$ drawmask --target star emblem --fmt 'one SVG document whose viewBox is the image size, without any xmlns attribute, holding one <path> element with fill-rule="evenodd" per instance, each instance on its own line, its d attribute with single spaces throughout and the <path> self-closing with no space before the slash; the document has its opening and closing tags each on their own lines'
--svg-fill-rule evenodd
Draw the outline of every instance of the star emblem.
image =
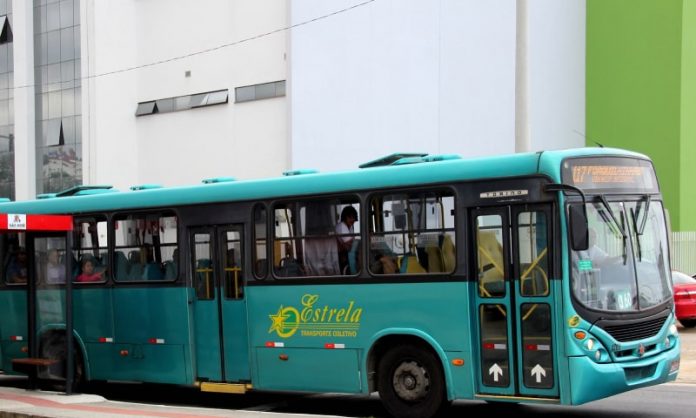
<svg viewBox="0 0 696 418">
<path fill-rule="evenodd" d="M 271 333 L 274 331 L 280 335 L 282 334 L 285 327 L 285 321 L 290 317 L 286 313 L 285 315 L 283 306 L 281 305 L 278 311 L 275 315 L 271 314 L 269 317 L 272 323 L 270 327 L 268 332 Z"/>
</svg>

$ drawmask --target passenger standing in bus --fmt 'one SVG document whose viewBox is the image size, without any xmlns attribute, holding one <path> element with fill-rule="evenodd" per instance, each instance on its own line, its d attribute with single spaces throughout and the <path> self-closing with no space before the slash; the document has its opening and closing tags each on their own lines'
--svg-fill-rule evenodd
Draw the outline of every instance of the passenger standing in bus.
<svg viewBox="0 0 696 418">
<path fill-rule="evenodd" d="M 337 235 L 339 267 L 341 274 L 345 274 L 348 263 L 348 254 L 351 249 L 354 238 L 354 224 L 358 219 L 358 214 L 356 209 L 351 206 L 346 206 L 342 211 L 340 217 L 340 222 L 336 225 L 335 230 Z"/>
<path fill-rule="evenodd" d="M 102 272 L 94 272 L 94 262 L 90 259 L 84 259 L 82 262 L 82 273 L 76 278 L 75 282 L 93 282 L 102 280 Z"/>
<path fill-rule="evenodd" d="M 26 283 L 27 279 L 27 256 L 26 251 L 23 247 L 19 247 L 14 258 L 13 258 L 8 266 L 6 275 L 6 279 L 8 283 Z"/>
<path fill-rule="evenodd" d="M 47 259 L 46 274 L 46 282 L 50 284 L 55 284 L 64 283 L 65 279 L 66 269 L 64 265 L 60 263 L 59 258 L 58 249 L 52 249 L 48 251 Z"/>
</svg>

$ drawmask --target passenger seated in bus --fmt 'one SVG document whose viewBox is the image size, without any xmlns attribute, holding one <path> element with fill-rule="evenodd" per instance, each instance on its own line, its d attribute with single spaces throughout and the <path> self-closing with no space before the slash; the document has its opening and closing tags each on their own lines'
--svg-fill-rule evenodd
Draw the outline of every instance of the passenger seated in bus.
<svg viewBox="0 0 696 418">
<path fill-rule="evenodd" d="M 26 251 L 23 247 L 19 247 L 15 255 L 11 260 L 7 268 L 6 277 L 6 281 L 9 283 L 26 283 L 27 279 L 27 256 Z"/>
<path fill-rule="evenodd" d="M 76 278 L 75 282 L 94 282 L 103 280 L 103 272 L 95 272 L 94 260 L 87 258 L 82 260 L 81 267 L 81 274 Z"/>
<path fill-rule="evenodd" d="M 374 256 L 374 260 L 370 263 L 370 271 L 374 274 L 394 274 L 399 273 L 399 269 L 396 261 L 394 257 L 390 255 L 387 255 L 381 252 L 373 252 Z"/>
<path fill-rule="evenodd" d="M 305 275 L 305 269 L 300 261 L 293 257 L 292 245 L 286 242 L 284 248 L 285 246 L 285 256 L 280 260 L 278 268 L 276 270 L 276 274 L 281 277 L 297 277 Z"/>
<path fill-rule="evenodd" d="M 335 229 L 337 235 L 339 268 L 341 273 L 346 274 L 349 263 L 348 255 L 352 247 L 354 236 L 354 224 L 358 219 L 358 214 L 356 209 L 351 206 L 347 206 L 341 211 L 340 220 Z"/>
<path fill-rule="evenodd" d="M 50 249 L 47 254 L 46 273 L 46 283 L 51 284 L 56 284 L 65 283 L 66 268 L 65 265 L 60 262 L 59 258 L 59 254 L 57 249 Z"/>
</svg>

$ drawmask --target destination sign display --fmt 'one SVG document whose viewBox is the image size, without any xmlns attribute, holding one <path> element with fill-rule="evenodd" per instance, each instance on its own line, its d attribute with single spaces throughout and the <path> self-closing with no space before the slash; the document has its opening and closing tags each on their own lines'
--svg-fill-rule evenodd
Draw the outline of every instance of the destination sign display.
<svg viewBox="0 0 696 418">
<path fill-rule="evenodd" d="M 603 157 L 599 158 L 587 158 L 571 159 L 564 161 L 562 169 L 563 182 L 587 191 L 638 193 L 654 193 L 658 192 L 657 182 L 652 164 L 645 160 L 621 157 Z"/>
</svg>

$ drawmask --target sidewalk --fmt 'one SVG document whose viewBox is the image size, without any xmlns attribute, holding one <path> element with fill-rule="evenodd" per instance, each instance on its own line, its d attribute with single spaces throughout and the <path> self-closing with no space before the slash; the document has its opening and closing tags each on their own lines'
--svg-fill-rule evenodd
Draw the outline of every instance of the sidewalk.
<svg viewBox="0 0 696 418">
<path fill-rule="evenodd" d="M 154 418 L 217 418 L 221 417 L 250 418 L 268 417 L 269 412 L 188 407 L 131 403 L 109 401 L 98 395 L 82 394 L 68 396 L 62 393 L 53 392 L 33 391 L 11 387 L 0 387 L 0 418 L 118 418 L 131 417 Z M 300 418 L 329 418 L 329 416 L 321 415 L 288 414 L 274 413 L 273 416 Z"/>
</svg>

